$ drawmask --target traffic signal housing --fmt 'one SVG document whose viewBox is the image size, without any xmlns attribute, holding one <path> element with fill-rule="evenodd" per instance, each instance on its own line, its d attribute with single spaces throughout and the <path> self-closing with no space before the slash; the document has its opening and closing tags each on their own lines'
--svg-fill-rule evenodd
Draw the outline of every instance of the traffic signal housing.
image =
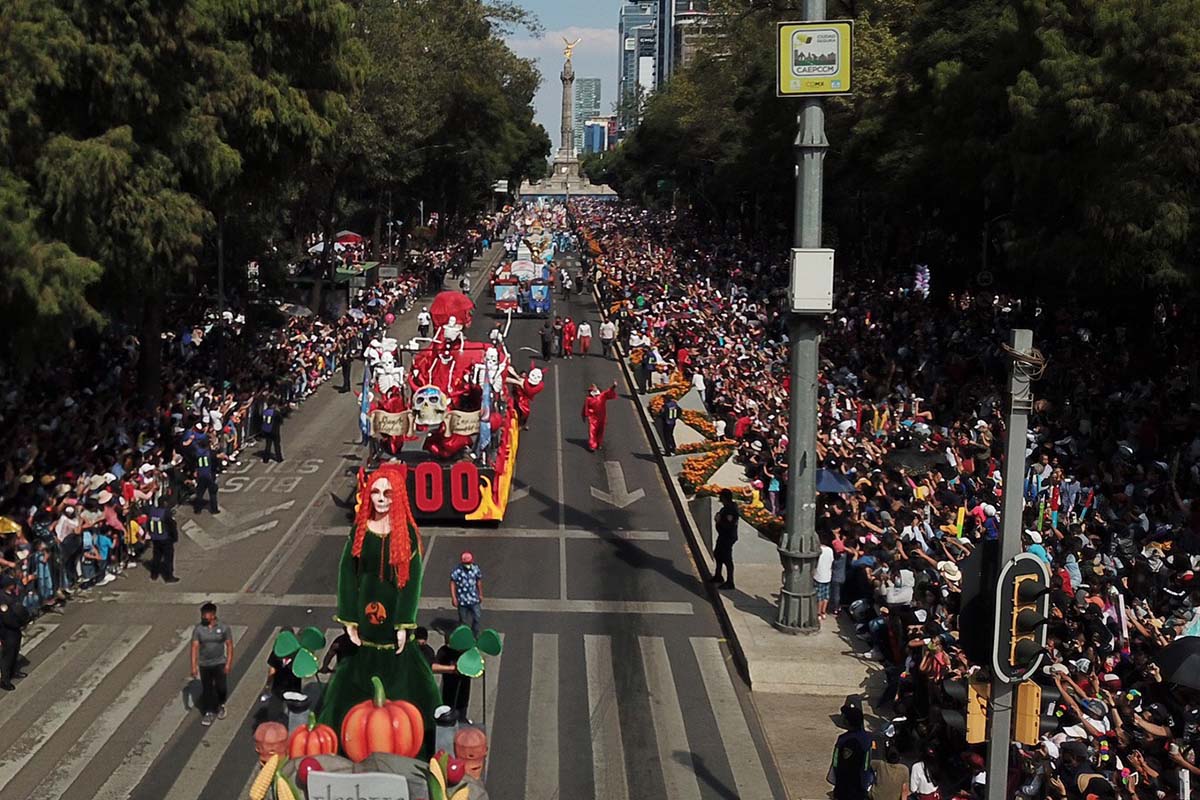
<svg viewBox="0 0 1200 800">
<path fill-rule="evenodd" d="M 1017 685 L 1015 709 L 1014 739 L 1023 744 L 1034 745 L 1039 743 L 1042 736 L 1052 734 L 1058 730 L 1060 724 L 1056 708 L 1062 696 L 1057 687 L 1043 686 L 1031 681 L 1024 681 Z"/>
<path fill-rule="evenodd" d="M 991 687 L 988 682 L 972 678 L 967 680 L 957 679 L 946 679 L 942 684 L 944 693 L 951 699 L 963 707 L 962 711 L 954 709 L 942 709 L 941 714 L 944 721 L 950 728 L 964 732 L 966 743 L 977 744 L 987 740 L 988 705 L 990 700 Z"/>
<path fill-rule="evenodd" d="M 1040 666 L 1044 652 L 1049 610 L 1049 572 L 1046 563 L 1033 554 L 1021 553 L 1003 566 L 997 584 L 996 607 L 996 622 L 993 637 L 992 659 L 994 675 L 1006 684 L 1024 680 L 1034 673 Z"/>
</svg>

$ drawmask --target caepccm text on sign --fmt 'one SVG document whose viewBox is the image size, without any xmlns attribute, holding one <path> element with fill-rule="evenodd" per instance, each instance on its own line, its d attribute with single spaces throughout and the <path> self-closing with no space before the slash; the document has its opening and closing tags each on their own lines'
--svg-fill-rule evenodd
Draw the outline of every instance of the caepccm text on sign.
<svg viewBox="0 0 1200 800">
<path fill-rule="evenodd" d="M 816 22 L 778 22 L 777 51 L 777 95 L 816 97 L 852 93 L 853 22 L 848 19 Z"/>
</svg>

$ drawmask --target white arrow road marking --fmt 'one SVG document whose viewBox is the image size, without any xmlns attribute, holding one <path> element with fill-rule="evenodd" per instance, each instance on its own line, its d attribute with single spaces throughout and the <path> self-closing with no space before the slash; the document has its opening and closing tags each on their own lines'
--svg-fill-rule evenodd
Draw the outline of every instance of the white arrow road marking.
<svg viewBox="0 0 1200 800">
<path fill-rule="evenodd" d="M 181 532 L 202 548 L 205 550 L 212 550 L 220 547 L 220 543 L 206 532 L 193 520 L 186 520 L 180 527 Z"/>
<path fill-rule="evenodd" d="M 278 511 L 289 510 L 297 501 L 293 499 L 267 508 L 241 515 L 231 513 L 227 510 L 223 510 L 223 514 L 214 520 L 224 527 L 234 528 L 253 522 Z"/>
<path fill-rule="evenodd" d="M 620 462 L 614 461 L 605 461 L 605 470 L 609 491 L 605 492 L 590 486 L 592 496 L 619 509 L 623 509 L 645 496 L 644 490 L 640 488 L 634 489 L 631 493 L 627 488 L 626 482 Z"/>
<path fill-rule="evenodd" d="M 204 550 L 213 550 L 232 543 L 243 540 L 262 532 L 273 529 L 279 525 L 280 521 L 276 519 L 252 527 L 248 529 L 225 537 L 215 538 L 202 529 L 194 520 L 186 520 L 181 527 L 181 531 Z"/>
<path fill-rule="evenodd" d="M 529 487 L 520 487 L 518 488 L 511 488 L 509 495 L 508 502 L 512 503 L 528 497 L 530 493 Z"/>
</svg>

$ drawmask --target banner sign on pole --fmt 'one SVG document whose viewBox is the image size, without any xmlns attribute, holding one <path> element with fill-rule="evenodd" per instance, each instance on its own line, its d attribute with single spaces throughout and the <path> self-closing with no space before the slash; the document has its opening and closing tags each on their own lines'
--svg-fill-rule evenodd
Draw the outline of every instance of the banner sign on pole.
<svg viewBox="0 0 1200 800">
<path fill-rule="evenodd" d="M 853 21 L 849 20 L 814 22 L 780 22 L 777 27 L 778 58 L 777 95 L 783 97 L 792 96 L 815 97 L 849 94 L 852 90 Z"/>
</svg>

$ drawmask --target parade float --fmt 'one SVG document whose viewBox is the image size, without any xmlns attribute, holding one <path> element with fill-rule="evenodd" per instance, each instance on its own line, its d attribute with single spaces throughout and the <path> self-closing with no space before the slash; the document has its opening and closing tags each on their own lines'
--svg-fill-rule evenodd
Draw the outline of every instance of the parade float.
<svg viewBox="0 0 1200 800">
<path fill-rule="evenodd" d="M 419 521 L 499 523 L 506 511 L 515 465 L 519 433 L 518 409 L 514 398 L 530 375 L 517 372 L 503 340 L 503 330 L 486 343 L 467 339 L 475 304 L 464 294 L 442 291 L 428 307 L 435 328 L 430 338 L 413 340 L 403 346 L 393 340 L 374 340 L 365 352 L 367 365 L 360 421 L 372 444 L 369 466 L 389 462 L 406 465 L 406 489 L 413 502 L 413 516 Z"/>
<path fill-rule="evenodd" d="M 339 563 L 336 618 L 355 647 L 341 656 L 329 684 L 312 683 L 288 702 L 288 724 L 273 719 L 256 727 L 254 739 L 260 766 L 248 792 L 250 800 L 326 800 L 333 797 L 368 797 L 419 800 L 482 800 L 488 796 L 483 784 L 488 742 L 483 728 L 452 717 L 442 703 L 431 666 L 412 638 L 423 582 L 423 546 L 407 488 L 410 466 L 401 462 L 386 462 L 371 472 L 360 469 L 355 514 Z M 460 626 L 449 635 L 448 646 L 457 656 L 454 668 L 460 674 L 474 679 L 484 674 L 486 656 L 499 656 L 502 646 L 498 633 L 487 628 L 476 638 L 469 627 Z M 299 632 L 281 631 L 272 649 L 302 681 L 317 676 L 317 651 L 325 645 L 323 632 L 314 627 Z"/>
</svg>

